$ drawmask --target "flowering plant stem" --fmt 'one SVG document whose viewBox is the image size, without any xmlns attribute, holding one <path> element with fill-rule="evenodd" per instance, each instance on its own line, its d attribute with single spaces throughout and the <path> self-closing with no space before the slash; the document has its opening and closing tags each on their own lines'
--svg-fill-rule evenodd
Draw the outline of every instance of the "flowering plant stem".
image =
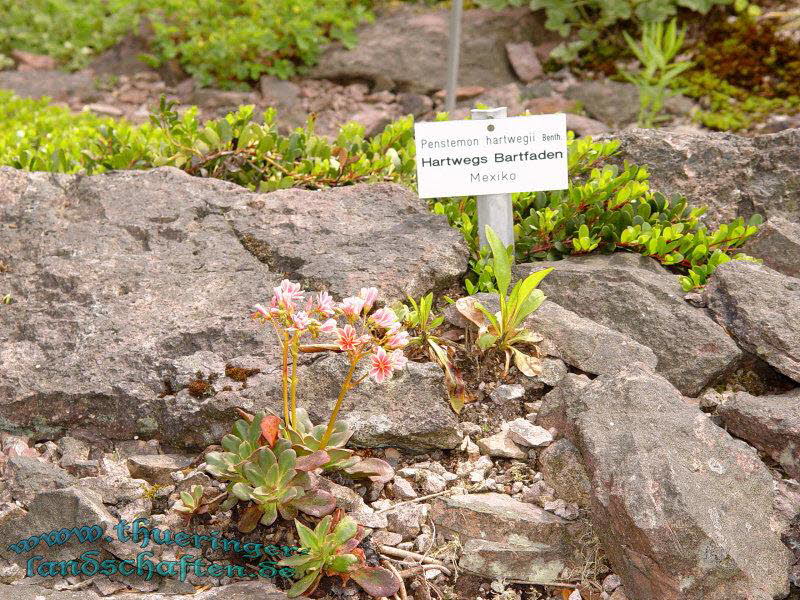
<svg viewBox="0 0 800 600">
<path fill-rule="evenodd" d="M 332 412 L 325 432 L 321 441 L 321 447 L 325 448 L 333 432 L 337 417 L 344 399 L 347 393 L 351 388 L 351 383 L 356 367 L 361 359 L 361 355 L 354 355 L 352 359 L 348 372 L 342 384 L 334 407 Z"/>
</svg>

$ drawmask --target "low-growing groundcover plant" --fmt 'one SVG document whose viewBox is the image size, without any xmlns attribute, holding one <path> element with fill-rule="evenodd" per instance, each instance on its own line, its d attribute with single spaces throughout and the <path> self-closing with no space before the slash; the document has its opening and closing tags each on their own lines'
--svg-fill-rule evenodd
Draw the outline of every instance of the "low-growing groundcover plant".
<svg viewBox="0 0 800 600">
<path fill-rule="evenodd" d="M 412 117 L 401 118 L 372 139 L 365 139 L 363 126 L 346 124 L 333 142 L 314 134 L 313 121 L 285 136 L 277 131 L 275 110 L 267 110 L 263 125 L 253 122 L 253 106 L 246 106 L 222 118 L 201 123 L 192 109 L 180 116 L 169 103 L 163 102 L 148 124 L 137 126 L 84 114 L 71 116 L 66 110 L 0 91 L 0 119 L 6 124 L 0 132 L 0 164 L 27 170 L 98 173 L 116 169 L 144 169 L 166 165 L 178 167 L 195 176 L 221 178 L 261 192 L 290 187 L 315 189 L 366 182 L 393 181 L 414 188 L 415 158 Z M 594 252 L 632 251 L 652 257 L 681 274 L 681 283 L 686 290 L 703 285 L 718 264 L 728 260 L 750 258 L 735 251 L 756 232 L 761 219 L 757 215 L 746 223 L 740 218 L 711 232 L 701 223 L 704 208 L 690 208 L 686 199 L 678 194 L 668 198 L 650 189 L 647 167 L 625 163 L 620 167 L 610 163 L 619 148 L 619 141 L 568 137 L 570 189 L 559 191 L 513 194 L 516 260 L 551 260 Z M 465 283 L 469 293 L 494 290 L 489 249 L 478 247 L 476 202 L 474 197 L 434 199 L 429 206 L 462 232 L 470 247 L 472 273 Z"/>
<path fill-rule="evenodd" d="M 762 217 L 755 215 L 746 223 L 741 217 L 710 232 L 699 220 L 706 208 L 689 208 L 687 198 L 677 194 L 669 198 L 650 190 L 647 168 L 626 163 L 621 166 L 606 163 L 619 149 L 619 141 L 594 142 L 591 138 L 570 139 L 568 143 L 570 182 L 569 190 L 513 194 L 516 259 L 521 262 L 539 260 L 558 260 L 571 255 L 582 255 L 594 252 L 632 251 L 651 257 L 681 273 L 680 282 L 685 291 L 704 285 L 716 266 L 731 259 L 754 260 L 747 255 L 734 252 L 757 232 Z M 495 291 L 493 271 L 488 249 L 478 249 L 476 207 L 474 198 L 448 198 L 435 201 L 433 211 L 447 216 L 451 224 L 461 229 L 471 246 L 473 276 L 466 282 L 467 292 Z"/>
<path fill-rule="evenodd" d="M 150 52 L 141 57 L 155 67 L 174 59 L 203 86 L 233 87 L 258 80 L 263 73 L 287 78 L 314 64 L 322 48 L 331 41 L 338 41 L 350 47 L 356 43 L 355 28 L 360 22 L 370 19 L 369 2 L 362 0 L 86 0 L 82 2 L 74 0 L 0 0 L 0 66 L 10 63 L 9 54 L 15 49 L 53 56 L 67 69 L 84 68 L 93 57 L 116 43 L 127 33 L 138 30 L 140 23 L 146 23 L 151 31 Z"/>
</svg>

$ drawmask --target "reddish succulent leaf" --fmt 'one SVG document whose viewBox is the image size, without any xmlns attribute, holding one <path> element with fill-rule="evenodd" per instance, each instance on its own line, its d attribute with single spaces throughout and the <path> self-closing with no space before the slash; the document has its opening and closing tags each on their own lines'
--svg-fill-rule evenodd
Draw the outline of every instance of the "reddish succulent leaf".
<svg viewBox="0 0 800 600">
<path fill-rule="evenodd" d="M 365 530 L 360 524 L 357 529 L 356 534 L 341 546 L 339 548 L 337 552 L 340 553 L 352 553 L 359 557 L 362 563 L 366 562 L 362 549 L 358 548 L 358 546 L 365 536 Z"/>
<path fill-rule="evenodd" d="M 349 475 L 356 478 L 367 478 L 373 482 L 382 483 L 386 483 L 394 477 L 394 469 L 384 460 L 372 457 L 364 459 L 343 470 Z"/>
<path fill-rule="evenodd" d="M 299 510 L 314 517 L 322 517 L 331 513 L 336 508 L 336 500 L 331 494 L 323 490 L 315 490 L 307 493 L 303 496 L 295 500 L 292 505 Z"/>
<path fill-rule="evenodd" d="M 278 436 L 281 419 L 274 415 L 265 415 L 260 423 L 261 435 L 269 446 L 271 449 L 274 445 Z"/>
<path fill-rule="evenodd" d="M 251 504 L 242 514 L 237 525 L 240 532 L 245 533 L 252 532 L 258 524 L 262 516 L 262 511 L 257 505 Z"/>
<path fill-rule="evenodd" d="M 320 450 L 311 454 L 297 458 L 294 468 L 299 471 L 303 471 L 305 472 L 312 471 L 325 465 L 330 461 L 330 457 L 327 452 Z"/>
<path fill-rule="evenodd" d="M 400 582 L 395 575 L 386 569 L 381 567 L 376 567 L 362 566 L 350 572 L 352 579 L 358 583 L 369 595 L 376 598 L 385 597 L 390 597 L 398 592 L 400 588 Z"/>
</svg>

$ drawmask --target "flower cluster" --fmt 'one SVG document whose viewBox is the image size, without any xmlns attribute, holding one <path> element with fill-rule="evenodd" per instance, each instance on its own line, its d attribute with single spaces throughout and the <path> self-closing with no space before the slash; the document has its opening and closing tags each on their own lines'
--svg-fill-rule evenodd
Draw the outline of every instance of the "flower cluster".
<svg viewBox="0 0 800 600">
<path fill-rule="evenodd" d="M 299 283 L 284 280 L 274 290 L 269 306 L 256 305 L 254 316 L 273 325 L 280 337 L 298 343 L 304 334 L 309 334 L 314 340 L 322 334 L 336 334 L 335 348 L 347 354 L 352 364 L 356 364 L 363 358 L 370 356 L 371 365 L 368 375 L 380 383 L 391 377 L 394 371 L 405 367 L 407 362 L 402 349 L 409 343 L 409 335 L 391 308 L 381 308 L 373 311 L 378 295 L 377 287 L 362 288 L 358 295 L 346 298 L 340 303 L 336 303 L 326 291 L 306 296 Z M 341 327 L 338 318 L 344 323 Z"/>
</svg>

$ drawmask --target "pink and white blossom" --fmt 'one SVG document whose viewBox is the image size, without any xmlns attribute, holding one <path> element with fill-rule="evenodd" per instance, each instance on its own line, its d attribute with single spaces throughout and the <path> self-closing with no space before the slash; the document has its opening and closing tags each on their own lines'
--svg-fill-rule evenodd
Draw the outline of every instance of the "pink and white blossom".
<svg viewBox="0 0 800 600">
<path fill-rule="evenodd" d="M 336 331 L 337 325 L 336 320 L 331 318 L 322 323 L 319 329 L 320 333 L 331 333 Z"/>
<path fill-rule="evenodd" d="M 397 317 L 393 310 L 389 308 L 381 308 L 371 315 L 370 320 L 378 326 L 385 329 L 389 329 L 397 325 Z"/>
<path fill-rule="evenodd" d="M 257 304 L 253 307 L 256 312 L 257 313 L 266 318 L 270 318 L 270 313 L 264 306 L 260 304 Z"/>
<path fill-rule="evenodd" d="M 339 308 L 344 315 L 349 318 L 354 318 L 359 316 L 364 306 L 364 300 L 358 297 L 353 296 L 344 299 L 339 307 Z"/>
<path fill-rule="evenodd" d="M 292 282 L 286 279 L 281 282 L 280 286 L 274 287 L 274 294 L 273 299 L 276 305 L 284 309 L 289 310 L 294 309 L 294 302 L 302 300 L 303 296 L 299 283 Z"/>
<path fill-rule="evenodd" d="M 300 311 L 292 314 L 292 321 L 293 325 L 289 330 L 299 331 L 307 330 L 312 321 L 308 316 L 305 311 Z"/>
<path fill-rule="evenodd" d="M 338 338 L 336 343 L 342 351 L 355 351 L 359 345 L 360 346 L 361 342 L 354 327 L 348 323 L 344 328 L 339 328 L 337 331 Z"/>
<path fill-rule="evenodd" d="M 398 349 L 393 351 L 389 356 L 391 364 L 394 369 L 402 369 L 407 365 L 408 360 L 405 356 L 402 351 Z"/>
<path fill-rule="evenodd" d="M 392 363 L 392 359 L 388 356 L 383 348 L 378 347 L 371 356 L 371 367 L 368 375 L 373 378 L 378 383 L 382 383 L 386 378 L 391 378 L 394 368 Z"/>
<path fill-rule="evenodd" d="M 359 295 L 364 301 L 364 309 L 367 313 L 371 309 L 377 299 L 378 295 L 378 289 L 374 287 L 368 288 L 361 288 Z"/>
<path fill-rule="evenodd" d="M 323 291 L 318 294 L 317 299 L 317 309 L 319 312 L 327 317 L 333 316 L 335 312 L 335 304 L 332 297 L 325 291 Z"/>
<path fill-rule="evenodd" d="M 385 344 L 386 348 L 393 350 L 403 348 L 409 343 L 410 339 L 408 332 L 404 330 L 399 330 L 389 336 Z"/>
</svg>

